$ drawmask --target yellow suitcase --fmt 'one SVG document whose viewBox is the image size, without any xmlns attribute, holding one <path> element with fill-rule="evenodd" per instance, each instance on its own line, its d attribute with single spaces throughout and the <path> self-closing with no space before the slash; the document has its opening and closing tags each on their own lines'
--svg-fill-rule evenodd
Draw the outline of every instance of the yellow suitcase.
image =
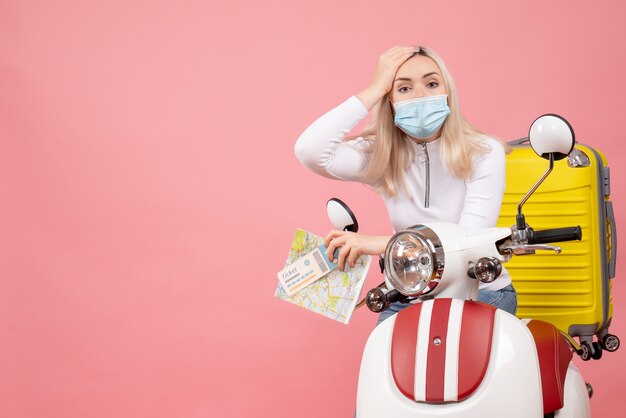
<svg viewBox="0 0 626 418">
<path fill-rule="evenodd" d="M 615 224 L 610 194 L 610 172 L 604 156 L 598 151 L 585 145 L 577 144 L 568 158 L 556 162 L 552 173 L 523 206 L 526 222 L 536 230 L 580 225 L 582 229 L 582 240 L 558 243 L 562 248 L 561 255 L 545 251 L 532 256 L 515 256 L 506 266 L 509 271 L 518 294 L 518 317 L 538 319 L 549 322 L 572 337 L 577 337 L 580 344 L 579 353 L 584 360 L 601 358 L 602 350 L 615 351 L 619 346 L 619 339 L 608 332 L 613 312 L 611 289 L 615 271 L 616 237 Z M 506 156 L 506 188 L 498 225 L 510 227 L 515 224 L 518 204 L 526 193 L 548 168 L 548 161 L 538 157 L 530 147 L 521 140 L 511 144 L 512 151 Z"/>
</svg>

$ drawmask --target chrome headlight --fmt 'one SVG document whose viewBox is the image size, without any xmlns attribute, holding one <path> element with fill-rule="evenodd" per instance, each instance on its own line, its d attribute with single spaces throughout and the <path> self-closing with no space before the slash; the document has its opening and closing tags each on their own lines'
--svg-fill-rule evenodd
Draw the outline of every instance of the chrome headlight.
<svg viewBox="0 0 626 418">
<path fill-rule="evenodd" d="M 394 235 L 389 242 L 386 248 L 384 261 L 385 267 L 385 274 L 392 286 L 405 296 L 418 296 L 431 292 L 439 283 L 444 267 L 444 254 L 443 247 L 439 238 L 433 230 L 423 225 L 416 225 Z"/>
</svg>

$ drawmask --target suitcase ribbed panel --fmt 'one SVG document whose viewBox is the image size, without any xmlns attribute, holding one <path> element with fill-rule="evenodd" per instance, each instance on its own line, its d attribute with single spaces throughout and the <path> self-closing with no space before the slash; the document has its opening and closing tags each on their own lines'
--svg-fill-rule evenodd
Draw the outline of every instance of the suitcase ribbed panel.
<svg viewBox="0 0 626 418">
<path fill-rule="evenodd" d="M 563 249 L 561 254 L 543 251 L 527 256 L 515 256 L 506 265 L 518 294 L 518 317 L 531 318 L 546 321 L 575 336 L 581 334 L 591 335 L 599 330 L 613 314 L 607 270 L 607 235 L 604 211 L 603 179 L 599 177 L 598 164 L 591 149 L 578 145 L 591 159 L 591 166 L 574 168 L 568 166 L 567 159 L 555 162 L 554 171 L 530 198 L 522 209 L 527 221 L 535 230 L 581 225 L 583 237 L 582 241 L 558 243 Z M 515 147 L 507 157 L 506 189 L 498 225 L 510 227 L 515 224 L 518 203 L 548 167 L 548 162 L 540 158 L 527 146 Z"/>
</svg>

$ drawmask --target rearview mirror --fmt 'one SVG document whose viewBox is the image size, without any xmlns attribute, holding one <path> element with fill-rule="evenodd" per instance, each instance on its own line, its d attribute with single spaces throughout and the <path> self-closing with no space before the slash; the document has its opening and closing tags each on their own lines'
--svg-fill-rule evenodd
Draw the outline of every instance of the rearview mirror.
<svg viewBox="0 0 626 418">
<path fill-rule="evenodd" d="M 551 153 L 555 161 L 563 159 L 569 155 L 574 148 L 575 138 L 574 132 L 570 124 L 561 116 L 554 114 L 546 114 L 537 118 L 531 125 L 529 132 L 529 141 L 532 148 L 539 156 L 546 159 L 550 159 Z"/>
<path fill-rule="evenodd" d="M 334 228 L 338 230 L 358 232 L 358 223 L 354 214 L 344 202 L 337 198 L 331 198 L 327 203 L 327 214 L 330 221 Z"/>
<path fill-rule="evenodd" d="M 533 186 L 522 199 L 518 205 L 518 213 L 516 217 L 516 229 L 521 232 L 520 241 L 525 240 L 526 221 L 522 212 L 522 208 L 524 204 L 543 182 L 552 171 L 554 166 L 554 162 L 562 159 L 568 156 L 574 148 L 575 141 L 575 137 L 573 129 L 567 120 L 560 116 L 555 114 L 546 114 L 537 118 L 531 125 L 528 136 L 530 144 L 535 153 L 549 161 L 549 166 L 542 176 Z"/>
</svg>

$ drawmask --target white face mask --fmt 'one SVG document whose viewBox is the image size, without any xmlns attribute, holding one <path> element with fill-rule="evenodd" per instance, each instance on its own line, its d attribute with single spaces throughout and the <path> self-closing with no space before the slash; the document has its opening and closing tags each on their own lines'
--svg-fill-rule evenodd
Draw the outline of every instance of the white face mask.
<svg viewBox="0 0 626 418">
<path fill-rule="evenodd" d="M 395 115 L 394 120 L 396 126 L 408 135 L 415 138 L 422 139 L 428 138 L 434 135 L 441 127 L 450 112 L 447 102 L 447 94 L 400 101 L 394 104 Z"/>
</svg>

